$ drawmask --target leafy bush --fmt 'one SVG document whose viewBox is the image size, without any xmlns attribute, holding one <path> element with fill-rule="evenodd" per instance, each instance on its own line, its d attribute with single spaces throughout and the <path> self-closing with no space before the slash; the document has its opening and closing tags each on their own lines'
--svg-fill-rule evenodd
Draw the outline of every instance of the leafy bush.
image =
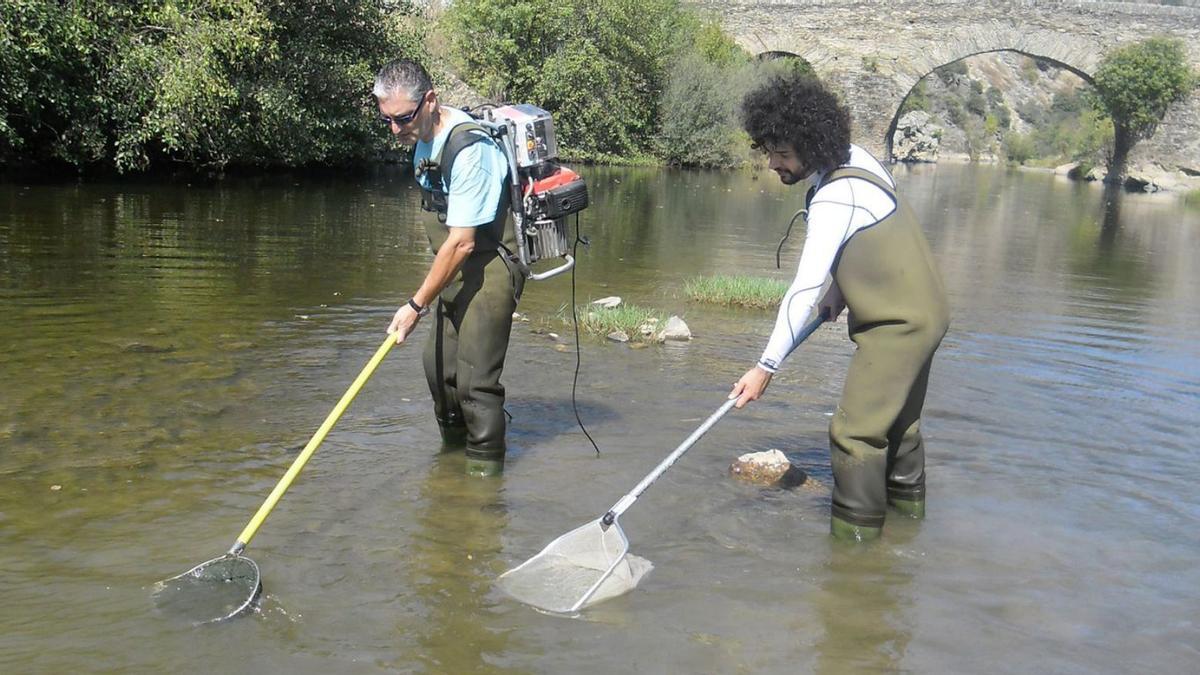
<svg viewBox="0 0 1200 675">
<path fill-rule="evenodd" d="M 662 126 L 659 138 L 659 155 L 669 163 L 678 165 L 727 168 L 739 165 L 746 160 L 748 143 L 737 124 L 737 106 L 745 91 L 747 67 L 718 67 L 698 54 L 688 54 L 672 68 L 662 103 Z"/>
<path fill-rule="evenodd" d="M 567 154 L 582 159 L 634 156 L 648 152 L 659 123 L 659 101 L 667 79 L 668 67 L 697 33 L 698 22 L 681 8 L 680 0 L 527 0 L 518 4 L 507 0 L 456 0 L 446 13 L 443 30 L 452 36 L 451 45 L 465 81 L 496 100 L 530 100 L 557 114 L 556 126 Z"/>
<path fill-rule="evenodd" d="M 1028 162 L 1036 156 L 1036 148 L 1033 136 L 1010 131 L 1004 136 L 1003 147 L 1006 158 L 1011 163 L 1021 165 Z"/>
<path fill-rule="evenodd" d="M 658 141 L 658 155 L 669 163 L 678 165 L 723 168 L 730 168 L 746 163 L 750 144 L 737 118 L 738 107 L 746 92 L 769 73 L 784 69 L 812 70 L 808 63 L 795 57 L 755 62 L 713 23 L 706 23 L 701 29 L 702 39 L 671 68 L 661 106 L 662 125 Z"/>
<path fill-rule="evenodd" d="M 967 76 L 968 71 L 967 66 L 964 60 L 960 60 L 941 66 L 934 71 L 946 86 L 952 86 Z"/>
<path fill-rule="evenodd" d="M 966 110 L 975 116 L 982 117 L 987 114 L 988 107 L 987 102 L 983 95 L 980 91 L 972 91 L 967 98 L 965 106 Z M 978 81 L 973 81 L 973 84 L 978 84 Z"/>
<path fill-rule="evenodd" d="M 921 79 L 913 88 L 903 102 L 898 112 L 898 116 L 901 117 L 911 111 L 924 111 L 929 112 L 932 108 L 932 103 L 929 97 L 924 79 Z"/>
<path fill-rule="evenodd" d="M 1029 84 L 1035 84 L 1040 78 L 1040 70 L 1038 66 L 1038 60 L 1030 57 L 1026 57 L 1022 59 L 1020 70 L 1022 79 Z"/>
<path fill-rule="evenodd" d="M 966 120 L 966 114 L 961 103 L 956 99 L 950 99 L 946 101 L 946 109 L 948 120 L 956 126 L 962 127 Z"/>
</svg>

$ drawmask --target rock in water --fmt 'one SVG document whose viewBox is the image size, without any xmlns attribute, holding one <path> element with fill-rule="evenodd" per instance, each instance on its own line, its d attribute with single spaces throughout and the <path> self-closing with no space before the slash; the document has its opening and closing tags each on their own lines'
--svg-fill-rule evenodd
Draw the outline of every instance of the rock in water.
<svg viewBox="0 0 1200 675">
<path fill-rule="evenodd" d="M 761 485 L 780 487 L 793 487 L 805 483 L 807 476 L 803 470 L 793 465 L 783 452 L 773 449 L 769 451 L 743 454 L 730 465 L 730 474 L 742 480 Z"/>
<path fill-rule="evenodd" d="M 622 300 L 619 296 L 609 296 L 593 301 L 591 304 L 606 308 L 615 308 L 621 304 Z"/>
<path fill-rule="evenodd" d="M 680 341 L 687 341 L 692 339 L 692 334 L 686 323 L 679 316 L 671 316 L 666 323 L 665 327 L 661 330 L 658 336 L 658 341 L 665 341 L 669 340 Z"/>
<path fill-rule="evenodd" d="M 894 146 L 893 154 L 898 161 L 907 162 L 937 162 L 941 136 L 944 129 L 935 123 L 929 113 L 922 111 L 911 111 L 898 120 L 893 142 Z"/>
</svg>

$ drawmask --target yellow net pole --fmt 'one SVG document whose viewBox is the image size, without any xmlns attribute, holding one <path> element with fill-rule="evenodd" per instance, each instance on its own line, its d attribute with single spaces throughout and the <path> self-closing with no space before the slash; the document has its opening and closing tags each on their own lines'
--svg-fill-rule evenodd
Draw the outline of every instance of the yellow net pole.
<svg viewBox="0 0 1200 675">
<path fill-rule="evenodd" d="M 239 536 L 230 553 L 237 555 L 241 553 L 255 535 L 258 529 L 322 442 L 380 363 L 396 342 L 396 336 L 389 334 L 322 424 L 258 510 Z"/>
</svg>

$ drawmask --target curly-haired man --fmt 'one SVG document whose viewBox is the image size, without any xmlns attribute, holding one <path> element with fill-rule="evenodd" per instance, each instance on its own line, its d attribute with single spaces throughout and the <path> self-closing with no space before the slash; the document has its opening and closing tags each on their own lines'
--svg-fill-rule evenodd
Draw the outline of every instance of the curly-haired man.
<svg viewBox="0 0 1200 675">
<path fill-rule="evenodd" d="M 745 97 L 742 106 L 745 130 L 769 159 L 769 166 L 787 186 L 811 178 L 807 200 L 807 231 L 797 274 L 780 307 L 773 333 L 760 360 L 739 379 L 731 392 L 738 408 L 760 398 L 796 341 L 795 337 L 814 310 L 832 321 L 847 307 L 849 335 L 858 347 L 850 363 L 841 400 L 830 424 L 831 460 L 834 477 L 831 530 L 835 537 L 860 540 L 874 538 L 881 534 L 888 504 L 904 515 L 921 518 L 925 510 L 925 472 L 920 420 L 932 358 L 948 327 L 949 313 L 944 288 L 923 232 L 887 170 L 866 151 L 850 143 L 850 113 L 822 83 L 808 75 L 794 73 L 775 76 Z"/>
</svg>

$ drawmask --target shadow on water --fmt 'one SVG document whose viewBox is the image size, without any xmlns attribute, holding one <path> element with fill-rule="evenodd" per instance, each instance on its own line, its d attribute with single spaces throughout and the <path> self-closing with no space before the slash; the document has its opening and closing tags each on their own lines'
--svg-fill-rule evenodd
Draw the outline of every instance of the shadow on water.
<svg viewBox="0 0 1200 675">
<path fill-rule="evenodd" d="M 522 396 L 518 394 L 507 397 L 506 408 L 512 416 L 509 426 L 510 439 L 519 447 L 547 443 L 566 435 L 578 436 L 578 442 L 571 443 L 592 452 L 591 446 L 583 436 L 569 401 L 550 398 Z M 613 407 L 596 401 L 578 400 L 578 414 L 594 439 L 597 431 L 620 417 Z"/>
</svg>

